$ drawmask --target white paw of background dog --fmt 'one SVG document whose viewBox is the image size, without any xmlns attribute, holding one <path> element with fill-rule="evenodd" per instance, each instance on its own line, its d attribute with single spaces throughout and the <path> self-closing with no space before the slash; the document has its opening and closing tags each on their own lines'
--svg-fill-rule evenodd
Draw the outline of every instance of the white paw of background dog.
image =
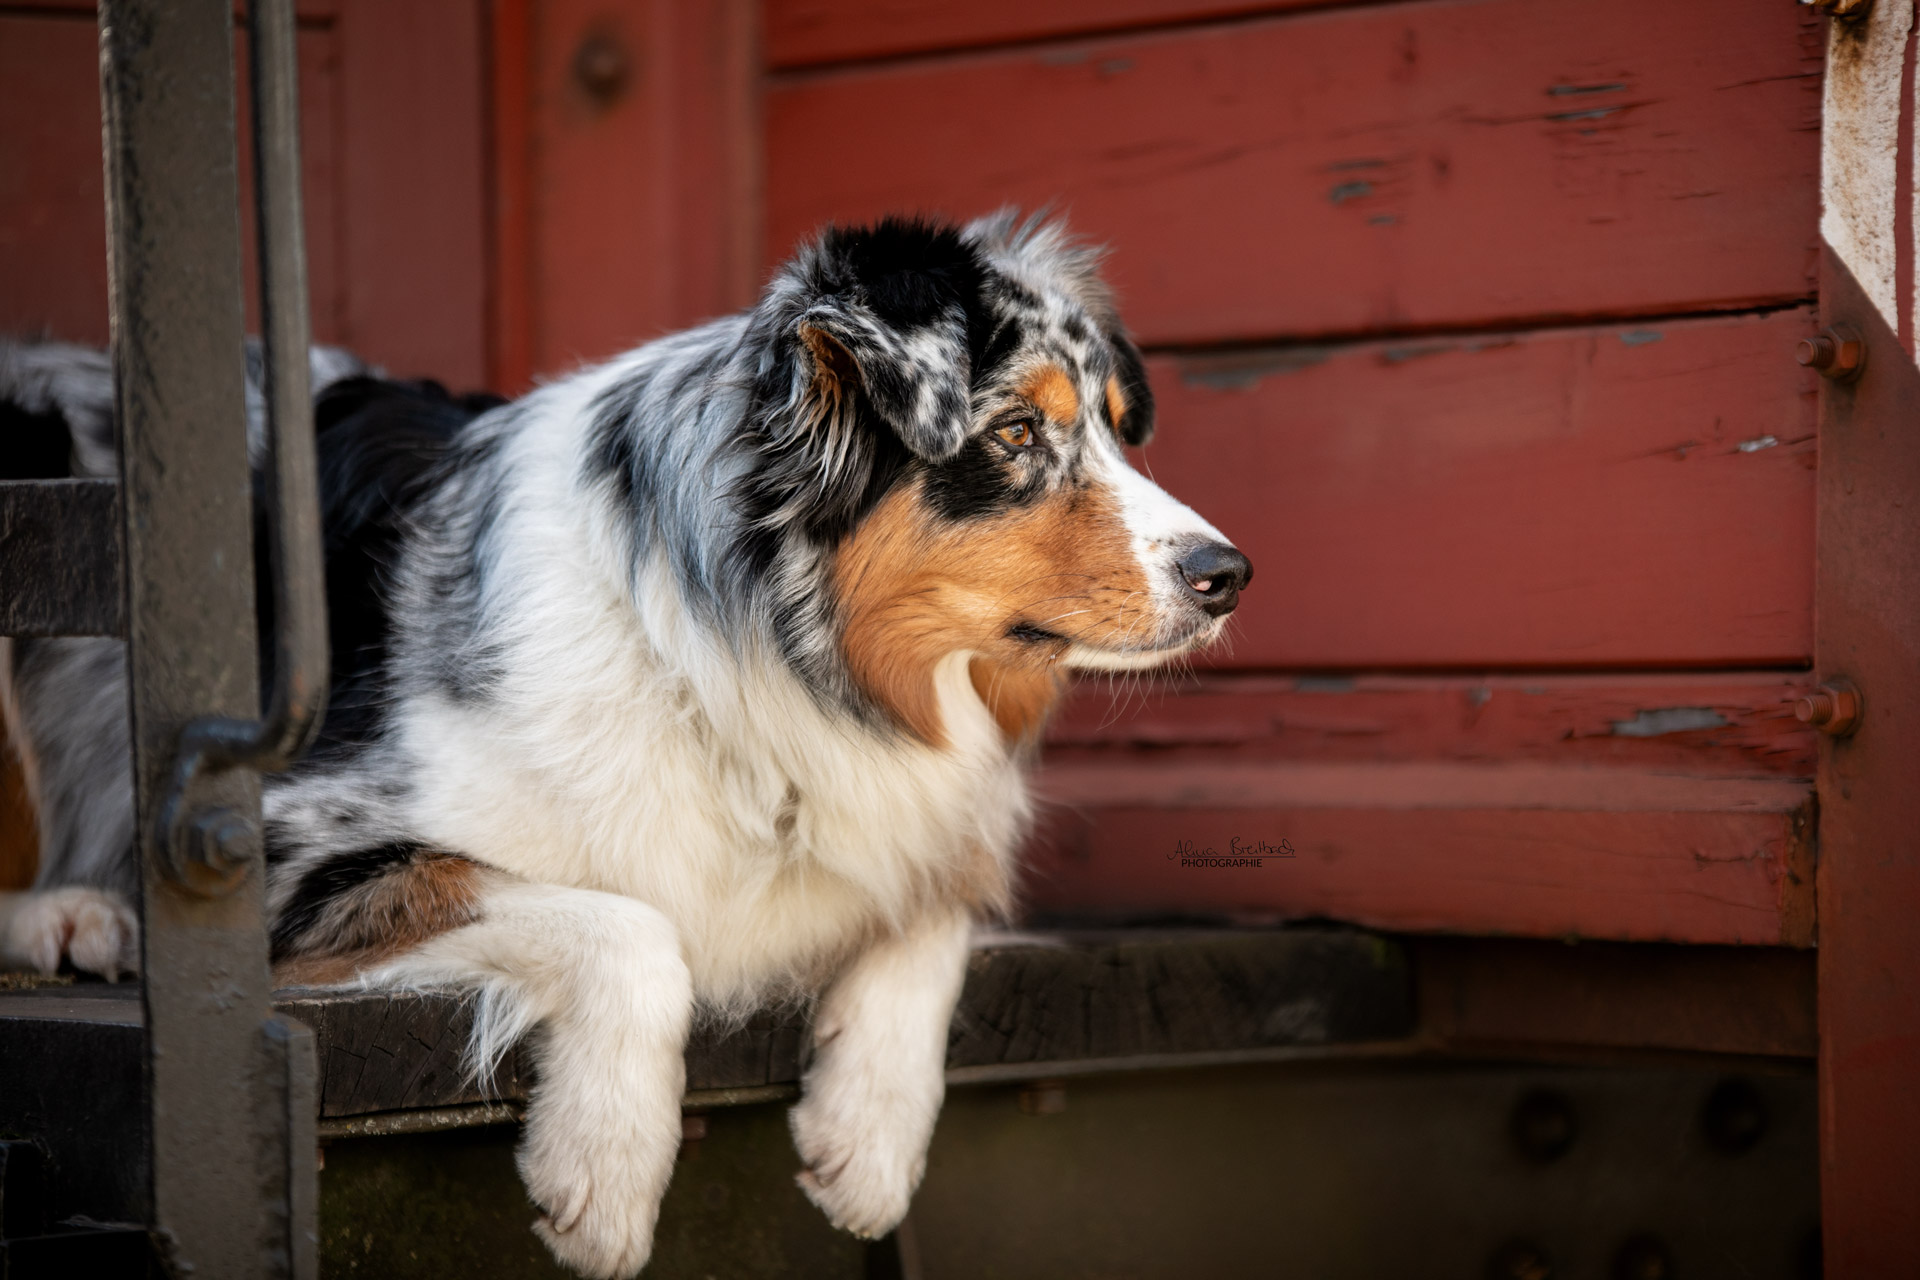
<svg viewBox="0 0 1920 1280">
<path fill-rule="evenodd" d="M 814 1076 L 805 1098 L 790 1111 L 790 1124 L 797 1149 L 805 1166 L 796 1179 L 807 1196 L 837 1227 L 869 1240 L 885 1235 L 901 1222 L 924 1173 L 927 1146 L 941 1097 L 915 1097 L 866 1078 L 865 1073 L 856 1071 Z"/>
<path fill-rule="evenodd" d="M 657 1215 L 682 1135 L 678 1107 L 660 1124 L 649 1125 L 610 1106 L 594 1117 L 576 1112 L 559 1099 L 536 1099 L 528 1114 L 526 1136 L 516 1162 L 530 1198 L 545 1211 L 534 1229 L 561 1263 L 594 1280 L 613 1280 L 636 1275 L 649 1258 Z M 561 1105 L 543 1107 L 543 1100 Z"/>
<path fill-rule="evenodd" d="M 63 957 L 70 959 L 75 968 L 116 981 L 122 972 L 138 972 L 139 922 L 132 908 L 117 894 L 88 887 L 67 887 L 27 894 L 20 899 L 6 924 L 3 950 L 7 961 L 48 974 L 58 971 Z"/>
</svg>

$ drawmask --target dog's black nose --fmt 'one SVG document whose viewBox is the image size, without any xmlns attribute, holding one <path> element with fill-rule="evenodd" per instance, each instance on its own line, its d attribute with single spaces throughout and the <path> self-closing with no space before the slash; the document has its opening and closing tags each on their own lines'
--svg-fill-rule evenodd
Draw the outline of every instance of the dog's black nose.
<svg viewBox="0 0 1920 1280">
<path fill-rule="evenodd" d="M 1196 603 L 1209 615 L 1220 617 L 1232 612 L 1236 606 L 1239 592 L 1252 580 L 1251 562 L 1233 546 L 1223 543 L 1203 543 L 1188 552 L 1177 561 L 1177 570 Z"/>
</svg>

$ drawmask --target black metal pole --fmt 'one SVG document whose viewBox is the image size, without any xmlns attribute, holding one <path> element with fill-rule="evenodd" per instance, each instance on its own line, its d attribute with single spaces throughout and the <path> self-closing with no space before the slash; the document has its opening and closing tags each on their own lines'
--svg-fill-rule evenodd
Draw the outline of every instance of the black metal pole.
<svg viewBox="0 0 1920 1280">
<path fill-rule="evenodd" d="M 115 393 L 121 443 L 128 661 L 137 814 L 136 843 L 142 866 L 143 964 L 154 1237 L 170 1270 L 209 1277 L 313 1275 L 312 1043 L 302 1027 L 273 1020 L 262 899 L 258 776 L 242 768 L 195 773 L 191 807 L 226 815 L 202 833 L 223 860 L 170 858 L 163 815 L 188 727 L 211 716 L 245 724 L 255 719 L 258 697 L 245 417 L 232 16 L 229 0 L 102 0 L 100 10 Z"/>
</svg>

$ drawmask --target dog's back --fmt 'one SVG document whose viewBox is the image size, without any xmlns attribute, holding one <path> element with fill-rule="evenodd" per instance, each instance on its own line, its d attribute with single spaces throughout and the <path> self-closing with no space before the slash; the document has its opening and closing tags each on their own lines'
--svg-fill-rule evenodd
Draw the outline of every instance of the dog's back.
<svg viewBox="0 0 1920 1280">
<path fill-rule="evenodd" d="M 455 396 L 433 381 L 389 381 L 340 351 L 315 350 L 313 362 L 316 444 L 332 661 L 328 713 L 308 760 L 317 765 L 364 741 L 379 707 L 389 619 L 385 587 L 409 517 L 442 473 L 451 444 L 465 424 L 503 401 L 485 394 Z M 23 765 L 40 832 L 37 890 L 86 885 L 131 898 L 138 885 L 132 850 L 132 791 L 124 642 L 106 636 L 7 639 L 1 679 L 9 741 Z M 64 344 L 0 342 L 0 479 L 110 478 L 116 470 L 111 368 L 103 352 Z M 271 681 L 275 656 L 265 531 L 257 504 L 254 543 L 260 668 L 263 687 Z M 256 493 L 259 481 L 257 353 L 248 352 L 250 424 Z"/>
</svg>

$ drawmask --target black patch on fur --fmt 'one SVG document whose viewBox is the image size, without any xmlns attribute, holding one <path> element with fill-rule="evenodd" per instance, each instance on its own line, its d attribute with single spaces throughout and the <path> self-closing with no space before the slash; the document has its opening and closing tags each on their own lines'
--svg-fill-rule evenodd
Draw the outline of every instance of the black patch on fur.
<svg viewBox="0 0 1920 1280">
<path fill-rule="evenodd" d="M 1155 424 L 1155 402 L 1146 374 L 1141 353 L 1126 335 L 1116 330 L 1108 335 L 1116 361 L 1115 374 L 1128 406 L 1122 422 L 1113 424 L 1126 444 L 1137 446 L 1144 444 L 1151 438 Z"/>
<path fill-rule="evenodd" d="M 316 402 L 315 430 L 327 589 L 331 676 L 327 714 L 309 760 L 325 761 L 379 738 L 389 697 L 387 664 L 392 628 L 387 593 L 413 511 L 448 474 L 459 432 L 477 416 L 504 401 L 490 395 L 453 396 L 435 382 L 396 382 L 357 376 L 330 385 Z M 263 685 L 271 680 L 273 615 L 264 514 L 256 479 L 256 568 Z"/>
<path fill-rule="evenodd" d="M 929 507 L 940 516 L 954 521 L 991 517 L 1038 500 L 1047 492 L 1045 476 L 1035 474 L 1023 484 L 1005 462 L 1003 449 L 988 436 L 975 436 L 948 462 L 926 468 L 926 494 Z"/>
<path fill-rule="evenodd" d="M 922 219 L 885 218 L 870 227 L 829 229 L 823 238 L 823 286 L 828 292 L 856 292 L 880 320 L 900 332 L 934 323 L 956 302 L 966 311 L 969 334 L 979 331 L 986 319 L 983 287 L 989 271 L 972 245 L 964 240 L 955 226 Z"/>
<path fill-rule="evenodd" d="M 11 401 L 0 401 L 0 480 L 56 479 L 71 477 L 72 432 L 65 417 L 56 410 L 33 412 Z"/>
<path fill-rule="evenodd" d="M 317 924 L 330 903 L 337 897 L 415 860 L 427 847 L 416 841 L 399 841 L 360 850 L 331 854 L 304 872 L 288 901 L 274 921 L 270 932 L 271 958 L 276 963 L 296 953 L 303 938 Z"/>
<path fill-rule="evenodd" d="M 750 417 L 755 429 L 748 472 L 736 494 L 749 531 L 738 546 L 749 576 L 757 577 L 775 562 L 787 526 L 795 525 L 818 545 L 830 545 L 848 533 L 917 461 L 874 407 L 865 384 L 852 388 L 856 434 L 848 464 L 824 482 L 815 451 L 825 443 L 783 434 L 768 421 L 787 405 L 800 356 L 794 336 L 753 329 L 748 339 L 776 344 L 754 386 Z M 845 297 L 859 301 L 904 340 L 913 330 L 938 321 L 957 307 L 965 315 L 971 386 L 978 387 L 991 378 L 1020 342 L 1019 325 L 1000 316 L 993 300 L 1012 284 L 991 270 L 955 226 L 930 220 L 887 218 L 869 227 L 828 229 L 806 285 L 817 301 Z M 947 467 L 958 468 L 973 452 L 971 443 Z M 862 367 L 862 379 L 888 376 L 886 370 Z"/>
<path fill-rule="evenodd" d="M 651 371 L 639 377 L 613 386 L 601 394 L 588 410 L 593 418 L 588 428 L 587 467 L 589 477 L 596 473 L 606 475 L 612 483 L 617 509 L 637 518 L 641 507 L 653 499 L 655 493 L 647 452 L 639 447 L 637 415 L 639 401 L 645 394 L 652 375 Z"/>
</svg>

